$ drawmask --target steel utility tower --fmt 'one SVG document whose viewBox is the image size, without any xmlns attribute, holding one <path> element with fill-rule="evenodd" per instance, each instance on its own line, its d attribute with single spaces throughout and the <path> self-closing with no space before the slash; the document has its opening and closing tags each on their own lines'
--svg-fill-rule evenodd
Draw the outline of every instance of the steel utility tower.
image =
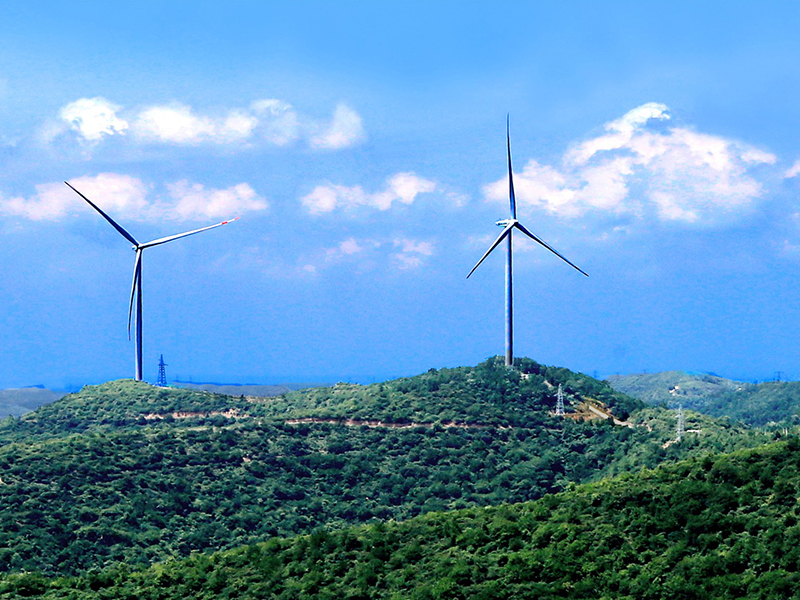
<svg viewBox="0 0 800 600">
<path fill-rule="evenodd" d="M 681 441 L 685 431 L 685 420 L 684 415 L 682 409 L 682 405 L 679 405 L 677 416 L 677 432 L 676 441 Z"/>
<path fill-rule="evenodd" d="M 163 359 L 163 355 L 164 354 L 160 355 L 158 377 L 157 382 L 157 386 L 162 387 L 167 387 L 167 381 L 165 369 L 166 364 Z"/>
<path fill-rule="evenodd" d="M 556 410 L 555 412 L 556 416 L 561 416 L 565 415 L 564 398 L 562 386 L 563 385 L 559 384 L 557 393 L 557 397 Z"/>
</svg>

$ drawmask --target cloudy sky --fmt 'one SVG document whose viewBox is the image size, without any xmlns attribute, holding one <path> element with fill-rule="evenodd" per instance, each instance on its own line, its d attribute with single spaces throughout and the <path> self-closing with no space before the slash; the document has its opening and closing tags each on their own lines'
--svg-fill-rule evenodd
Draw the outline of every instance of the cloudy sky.
<svg viewBox="0 0 800 600">
<path fill-rule="evenodd" d="M 434 3 L 0 2 L 0 380 L 0 387 L 31 385 L 72 386 L 132 376 L 134 345 L 127 340 L 126 320 L 134 258 L 128 243 L 62 182 L 68 179 L 142 242 L 240 216 L 235 223 L 146 251 L 143 265 L 145 379 L 155 380 L 158 357 L 163 352 L 171 378 L 237 382 L 372 381 L 447 366 L 470 365 L 503 351 L 503 253 L 491 256 L 468 281 L 465 276 L 498 233 L 494 221 L 508 216 L 505 144 L 505 116 L 510 113 L 519 219 L 591 275 L 588 280 L 542 249 L 516 238 L 516 353 L 599 376 L 680 368 L 748 379 L 800 376 L 800 35 L 800 6 L 788 3 L 684 2 Z"/>
</svg>

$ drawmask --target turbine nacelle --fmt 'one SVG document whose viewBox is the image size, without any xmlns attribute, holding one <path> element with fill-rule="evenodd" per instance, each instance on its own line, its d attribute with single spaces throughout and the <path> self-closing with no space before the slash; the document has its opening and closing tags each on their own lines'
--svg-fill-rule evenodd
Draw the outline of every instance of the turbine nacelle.
<svg viewBox="0 0 800 600">
<path fill-rule="evenodd" d="M 516 229 L 554 254 L 581 273 L 588 277 L 588 274 L 574 264 L 558 252 L 546 242 L 531 232 L 517 220 L 516 204 L 513 180 L 513 174 L 510 145 L 510 119 L 507 118 L 507 158 L 508 166 L 509 198 L 511 218 L 496 221 L 496 225 L 503 228 L 503 230 L 466 277 L 469 278 L 476 269 L 484 260 L 506 237 L 511 235 L 513 229 Z M 511 247 L 509 244 L 509 264 L 510 260 Z"/>
<path fill-rule="evenodd" d="M 531 232 L 516 219 L 514 218 L 500 220 L 495 223 L 499 226 L 504 228 L 497 238 L 473 268 L 467 276 L 468 279 L 472 274 L 485 259 L 506 237 L 511 235 L 512 230 L 516 229 L 554 254 L 578 271 L 588 277 L 586 273 L 553 248 L 546 242 Z"/>
</svg>

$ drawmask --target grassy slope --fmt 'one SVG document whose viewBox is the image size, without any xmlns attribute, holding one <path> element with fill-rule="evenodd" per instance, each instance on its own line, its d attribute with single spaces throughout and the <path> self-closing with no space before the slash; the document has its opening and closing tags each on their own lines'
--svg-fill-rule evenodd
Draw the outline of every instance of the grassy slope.
<svg viewBox="0 0 800 600">
<path fill-rule="evenodd" d="M 530 503 L 425 515 L 405 522 L 382 523 L 336 531 L 320 530 L 308 536 L 281 539 L 213 555 L 198 555 L 135 572 L 125 568 L 91 574 L 79 579 L 46 580 L 34 573 L 0 580 L 0 598 L 93 599 L 103 598 L 153 600 L 249 598 L 297 599 L 436 598 L 464 599 L 561 598 L 664 600 L 677 598 L 752 599 L 800 598 L 800 442 L 792 437 L 786 442 L 728 455 L 709 455 L 637 474 L 588 485 Z"/>
<path fill-rule="evenodd" d="M 381 384 L 316 389 L 258 403 L 190 390 L 164 390 L 126 380 L 92 387 L 0 427 L 0 559 L 0 571 L 41 570 L 50 573 L 76 573 L 117 562 L 141 564 L 196 551 L 232 547 L 278 535 L 306 532 L 323 525 L 366 522 L 372 519 L 404 519 L 425 512 L 530 500 L 609 473 L 633 470 L 704 453 L 710 449 L 728 450 L 760 443 L 766 438 L 690 412 L 687 427 L 703 431 L 664 449 L 674 430 L 674 415 L 664 409 L 648 408 L 585 376 L 528 362 L 522 364 L 530 377 L 524 378 L 493 360 L 473 368 L 443 370 Z M 616 427 L 604 422 L 582 423 L 551 416 L 557 384 L 561 383 L 571 398 L 598 398 L 615 407 L 616 413 L 648 426 Z M 327 423 L 291 425 L 284 422 L 289 418 L 353 417 L 391 422 L 467 422 L 475 428 L 415 427 L 404 429 L 347 426 Z M 191 418 L 146 419 L 144 415 L 169 415 L 176 411 L 196 414 Z"/>
</svg>

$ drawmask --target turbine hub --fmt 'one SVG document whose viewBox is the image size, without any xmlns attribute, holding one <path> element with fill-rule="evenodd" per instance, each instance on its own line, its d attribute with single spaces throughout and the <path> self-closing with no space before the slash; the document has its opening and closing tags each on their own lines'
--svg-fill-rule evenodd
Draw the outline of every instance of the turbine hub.
<svg viewBox="0 0 800 600">
<path fill-rule="evenodd" d="M 517 220 L 515 219 L 505 219 L 501 220 L 498 220 L 496 223 L 497 226 L 505 228 L 506 227 L 512 224 L 517 222 Z"/>
</svg>

